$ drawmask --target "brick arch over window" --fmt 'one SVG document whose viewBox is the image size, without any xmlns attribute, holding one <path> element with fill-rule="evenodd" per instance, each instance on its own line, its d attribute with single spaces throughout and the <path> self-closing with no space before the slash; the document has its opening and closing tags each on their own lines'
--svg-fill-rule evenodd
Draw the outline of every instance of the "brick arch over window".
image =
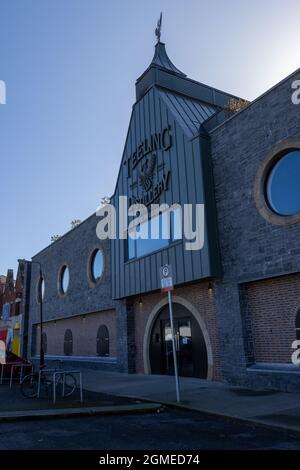
<svg viewBox="0 0 300 470">
<path fill-rule="evenodd" d="M 97 335 L 97 355 L 107 357 L 109 356 L 109 333 L 108 329 L 105 325 L 101 325 L 98 330 Z"/>
<path fill-rule="evenodd" d="M 67 355 L 72 355 L 73 353 L 73 335 L 71 330 L 69 329 L 68 328 L 65 332 L 64 339 L 64 354 Z"/>
<path fill-rule="evenodd" d="M 299 309 L 296 315 L 295 322 L 296 338 L 298 340 L 300 340 L 300 309 Z"/>
</svg>

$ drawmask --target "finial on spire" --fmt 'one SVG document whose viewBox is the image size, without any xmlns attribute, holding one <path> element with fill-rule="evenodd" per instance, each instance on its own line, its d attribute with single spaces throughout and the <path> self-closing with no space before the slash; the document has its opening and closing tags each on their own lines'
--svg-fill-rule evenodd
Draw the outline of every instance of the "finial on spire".
<svg viewBox="0 0 300 470">
<path fill-rule="evenodd" d="M 155 34 L 157 39 L 157 43 L 161 42 L 160 41 L 161 35 L 162 19 L 162 13 L 161 11 L 160 17 L 157 23 L 157 26 L 155 30 Z"/>
</svg>

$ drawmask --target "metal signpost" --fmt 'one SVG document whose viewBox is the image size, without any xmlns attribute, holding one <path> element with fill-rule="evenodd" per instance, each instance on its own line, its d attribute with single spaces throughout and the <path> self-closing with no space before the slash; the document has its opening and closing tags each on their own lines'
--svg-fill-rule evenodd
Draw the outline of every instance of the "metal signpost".
<svg viewBox="0 0 300 470">
<path fill-rule="evenodd" d="M 161 292 L 168 292 L 169 311 L 171 331 L 172 343 L 174 366 L 175 379 L 176 387 L 176 394 L 177 402 L 180 402 L 180 393 L 178 372 L 177 359 L 174 331 L 173 313 L 172 306 L 172 300 L 171 291 L 174 289 L 171 265 L 166 264 L 160 268 L 161 280 Z"/>
</svg>

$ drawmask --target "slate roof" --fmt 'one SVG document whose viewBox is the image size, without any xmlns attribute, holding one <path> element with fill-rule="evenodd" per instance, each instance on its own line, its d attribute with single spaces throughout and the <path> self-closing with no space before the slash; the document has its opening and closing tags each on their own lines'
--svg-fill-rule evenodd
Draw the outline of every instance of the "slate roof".
<svg viewBox="0 0 300 470">
<path fill-rule="evenodd" d="M 215 105 L 209 104 L 203 102 L 161 89 L 158 92 L 164 101 L 178 123 L 182 128 L 189 138 L 193 138 L 199 133 L 200 125 L 221 109 L 221 108 Z"/>
</svg>

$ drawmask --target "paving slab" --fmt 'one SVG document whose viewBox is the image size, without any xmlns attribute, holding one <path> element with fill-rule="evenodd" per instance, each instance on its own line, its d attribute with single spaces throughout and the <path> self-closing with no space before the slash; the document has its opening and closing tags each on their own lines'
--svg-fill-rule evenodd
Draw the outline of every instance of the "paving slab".
<svg viewBox="0 0 300 470">
<path fill-rule="evenodd" d="M 8 421 L 32 419 L 42 419 L 72 416 L 95 415 L 144 413 L 153 412 L 160 409 L 161 405 L 157 403 L 142 402 L 141 400 L 128 397 L 115 396 L 105 393 L 100 393 L 96 391 L 91 391 L 85 390 L 83 395 L 84 401 L 82 404 L 79 399 L 79 391 L 76 391 L 72 397 L 61 398 L 58 394 L 57 403 L 53 404 L 50 396 L 43 396 L 39 399 L 35 398 L 24 398 L 21 394 L 18 384 L 14 384 L 11 390 L 7 384 L 2 384 L 0 387 L 0 421 Z"/>
<path fill-rule="evenodd" d="M 168 405 L 176 406 L 197 411 L 239 420 L 284 430 L 300 433 L 300 393 L 290 393 L 271 390 L 255 390 L 239 387 L 234 387 L 223 383 L 187 377 L 180 378 L 181 404 L 176 403 L 174 376 L 165 376 L 134 374 L 125 374 L 84 369 L 84 389 L 105 392 L 114 395 L 159 402 Z"/>
</svg>

